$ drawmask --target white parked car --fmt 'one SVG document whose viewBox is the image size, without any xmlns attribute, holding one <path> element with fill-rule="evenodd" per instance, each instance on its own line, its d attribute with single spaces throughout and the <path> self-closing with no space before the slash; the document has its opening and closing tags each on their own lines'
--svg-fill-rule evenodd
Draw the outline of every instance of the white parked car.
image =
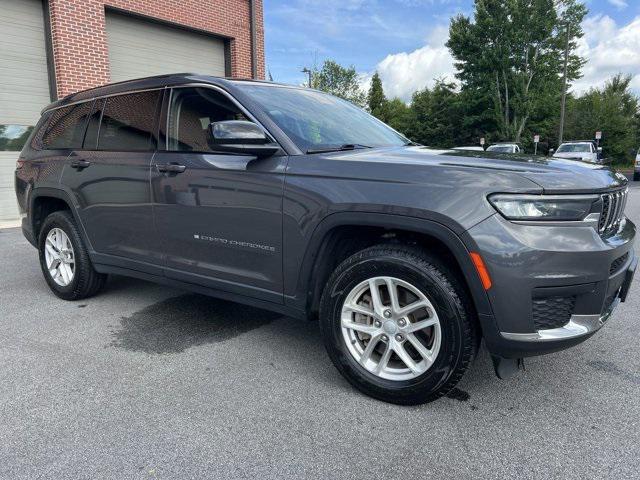
<svg viewBox="0 0 640 480">
<path fill-rule="evenodd" d="M 596 145 L 593 141 L 575 141 L 573 142 L 565 142 L 560 145 L 553 155 L 553 157 L 580 160 L 595 163 L 601 163 L 601 155 L 602 149 Z"/>
<path fill-rule="evenodd" d="M 498 143 L 488 147 L 487 150 L 488 152 L 503 153 L 522 153 L 519 145 L 515 143 Z"/>
<path fill-rule="evenodd" d="M 640 149 L 639 149 L 636 156 L 635 161 L 634 173 L 633 180 L 635 181 L 639 181 L 640 179 Z"/>
</svg>

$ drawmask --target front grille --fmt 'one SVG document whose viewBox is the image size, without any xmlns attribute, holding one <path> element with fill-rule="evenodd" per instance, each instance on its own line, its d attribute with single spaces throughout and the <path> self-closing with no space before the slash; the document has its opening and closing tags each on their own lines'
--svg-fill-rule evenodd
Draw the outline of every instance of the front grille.
<svg viewBox="0 0 640 480">
<path fill-rule="evenodd" d="M 599 220 L 598 229 L 600 234 L 604 234 L 609 232 L 618 227 L 624 216 L 624 211 L 628 196 L 628 189 L 607 193 L 601 195 L 602 203 L 602 212 Z"/>
<path fill-rule="evenodd" d="M 617 272 L 626 262 L 630 253 L 627 252 L 613 261 L 610 266 L 609 274 L 611 275 Z"/>
<path fill-rule="evenodd" d="M 556 296 L 543 298 L 533 299 L 533 321 L 537 330 L 552 329 L 562 327 L 569 321 L 574 310 L 576 300 L 575 296 Z"/>
</svg>

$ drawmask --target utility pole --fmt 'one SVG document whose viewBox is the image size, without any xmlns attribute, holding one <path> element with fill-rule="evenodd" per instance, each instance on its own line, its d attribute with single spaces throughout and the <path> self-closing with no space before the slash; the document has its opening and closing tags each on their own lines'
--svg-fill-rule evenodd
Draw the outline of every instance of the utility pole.
<svg viewBox="0 0 640 480">
<path fill-rule="evenodd" d="M 570 38 L 570 24 L 567 22 L 566 26 L 567 30 L 567 35 L 565 51 L 564 62 L 564 71 L 563 86 L 561 104 L 561 112 L 558 143 L 560 145 L 563 141 L 565 117 L 566 101 L 567 85 L 568 63 L 569 50 Z"/>
<path fill-rule="evenodd" d="M 308 76 L 308 88 L 312 88 L 312 70 L 306 67 L 305 67 L 300 71 L 303 73 L 307 74 Z"/>
</svg>

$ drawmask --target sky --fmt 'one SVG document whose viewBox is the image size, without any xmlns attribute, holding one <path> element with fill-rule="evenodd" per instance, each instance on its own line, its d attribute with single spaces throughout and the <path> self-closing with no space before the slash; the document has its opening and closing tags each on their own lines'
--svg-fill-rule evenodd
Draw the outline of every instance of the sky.
<svg viewBox="0 0 640 480">
<path fill-rule="evenodd" d="M 398 97 L 408 102 L 413 92 L 433 84 L 436 78 L 454 78 L 453 62 L 445 43 L 448 37 L 448 26 L 451 17 L 460 13 L 471 16 L 474 0 L 264 0 L 266 66 L 275 81 L 293 84 L 302 84 L 306 77 L 301 71 L 304 67 L 320 66 L 325 59 L 332 59 L 345 66 L 353 65 L 361 76 L 364 87 L 376 70 L 380 74 L 387 98 Z M 589 60 L 583 71 L 583 77 L 571 87 L 576 94 L 591 88 L 603 85 L 606 79 L 619 72 L 635 75 L 631 87 L 640 95 L 640 0 L 585 0 L 589 11 L 584 23 L 585 36 L 580 40 L 579 53 Z"/>
</svg>

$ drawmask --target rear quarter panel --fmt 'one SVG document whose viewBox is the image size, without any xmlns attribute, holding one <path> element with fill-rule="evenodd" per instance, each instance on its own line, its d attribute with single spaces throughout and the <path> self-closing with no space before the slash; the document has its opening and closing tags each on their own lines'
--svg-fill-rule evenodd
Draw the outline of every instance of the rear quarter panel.
<svg viewBox="0 0 640 480">
<path fill-rule="evenodd" d="M 62 174 L 70 150 L 42 150 L 41 144 L 44 129 L 43 127 L 49 115 L 45 114 L 34 128 L 34 132 L 25 145 L 19 157 L 23 163 L 22 167 L 15 170 L 15 187 L 19 210 L 22 215 L 29 212 L 32 191 L 37 187 L 59 188 Z"/>
</svg>

